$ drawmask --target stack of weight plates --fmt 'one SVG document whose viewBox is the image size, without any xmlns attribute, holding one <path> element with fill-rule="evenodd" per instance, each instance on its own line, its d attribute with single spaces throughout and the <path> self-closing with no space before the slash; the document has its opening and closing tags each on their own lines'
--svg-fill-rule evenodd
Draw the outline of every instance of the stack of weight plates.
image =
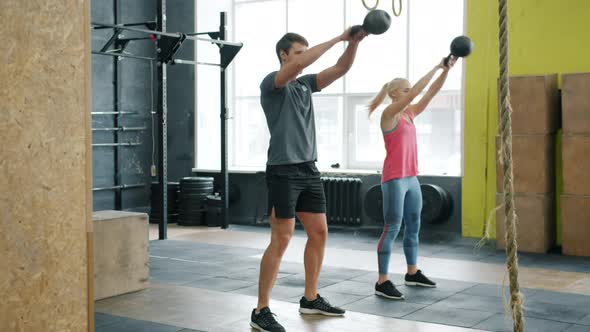
<svg viewBox="0 0 590 332">
<path fill-rule="evenodd" d="M 169 182 L 168 185 L 167 199 L 168 201 L 168 223 L 176 223 L 178 218 L 178 200 L 179 182 Z M 161 210 L 160 195 L 159 183 L 155 182 L 151 186 L 151 204 L 150 223 L 159 223 L 161 219 L 162 214 Z"/>
<path fill-rule="evenodd" d="M 211 177 L 186 177 L 181 179 L 180 183 L 178 225 L 190 226 L 205 225 L 206 223 L 205 215 L 207 206 L 207 196 L 213 194 L 214 184 L 214 179 Z"/>
</svg>

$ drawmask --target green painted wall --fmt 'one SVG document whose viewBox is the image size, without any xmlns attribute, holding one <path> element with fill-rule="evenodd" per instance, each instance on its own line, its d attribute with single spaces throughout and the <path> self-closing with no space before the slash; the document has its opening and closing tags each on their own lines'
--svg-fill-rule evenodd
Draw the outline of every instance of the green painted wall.
<svg viewBox="0 0 590 332">
<path fill-rule="evenodd" d="M 495 206 L 495 183 L 496 179 L 495 154 L 495 136 L 497 132 L 497 95 L 496 84 L 499 70 L 498 57 L 498 0 L 466 0 L 466 33 L 475 43 L 474 53 L 466 59 L 465 76 L 464 165 L 464 178 L 462 190 L 462 229 L 464 237 L 481 237 L 485 220 Z M 509 5 L 509 63 L 510 75 L 529 75 L 555 73 L 590 72 L 590 0 L 510 0 Z M 561 149 L 557 148 L 558 173 L 561 174 Z M 559 174 L 557 180 L 558 198 L 562 186 Z M 495 223 L 491 224 L 492 234 L 495 238 Z M 558 148 L 561 143 L 560 133 L 557 140 Z M 559 223 L 558 219 L 558 241 L 560 240 Z"/>
</svg>

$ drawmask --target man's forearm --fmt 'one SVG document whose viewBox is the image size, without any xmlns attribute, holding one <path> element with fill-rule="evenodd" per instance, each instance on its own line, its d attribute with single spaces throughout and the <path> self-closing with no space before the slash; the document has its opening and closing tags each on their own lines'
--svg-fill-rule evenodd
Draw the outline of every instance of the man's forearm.
<svg viewBox="0 0 590 332">
<path fill-rule="evenodd" d="M 343 74 L 347 72 L 352 66 L 354 62 L 358 47 L 359 43 L 349 43 L 345 51 L 340 57 L 337 62 L 336 65 L 343 73 Z"/>
<path fill-rule="evenodd" d="M 307 67 L 313 63 L 326 52 L 332 47 L 336 44 L 341 41 L 339 36 L 326 42 L 317 45 L 309 49 L 301 54 L 297 59 L 298 65 L 303 69 Z"/>
</svg>

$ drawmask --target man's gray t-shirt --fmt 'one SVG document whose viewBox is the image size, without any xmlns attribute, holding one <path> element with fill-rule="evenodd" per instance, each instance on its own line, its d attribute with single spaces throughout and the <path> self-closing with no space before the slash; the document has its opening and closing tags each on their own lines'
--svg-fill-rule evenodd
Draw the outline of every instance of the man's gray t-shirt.
<svg viewBox="0 0 590 332">
<path fill-rule="evenodd" d="M 293 164 L 317 160 L 317 151 L 314 110 L 312 100 L 312 93 L 318 91 L 316 74 L 302 76 L 290 82 L 284 87 L 276 89 L 274 83 L 277 72 L 272 72 L 265 77 L 260 85 L 261 93 L 260 101 L 265 114 L 271 138 L 268 153 L 267 165 L 276 165 Z"/>
</svg>

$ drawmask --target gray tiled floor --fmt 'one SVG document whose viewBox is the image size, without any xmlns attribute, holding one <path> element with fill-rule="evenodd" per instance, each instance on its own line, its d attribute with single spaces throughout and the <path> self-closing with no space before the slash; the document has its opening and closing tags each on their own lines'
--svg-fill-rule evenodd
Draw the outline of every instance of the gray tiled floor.
<svg viewBox="0 0 590 332">
<path fill-rule="evenodd" d="M 212 276 L 195 273 L 201 270 L 182 270 L 178 271 L 173 269 L 169 269 L 150 273 L 150 281 L 156 283 L 164 283 L 168 284 L 181 285 L 205 279 L 211 278 Z"/>
<path fill-rule="evenodd" d="M 540 302 L 533 299 L 525 300 L 524 308 L 526 312 L 525 316 L 546 319 L 550 317 L 552 320 L 571 323 L 577 323 L 584 319 L 590 312 L 590 302 L 583 306 L 568 306 L 561 304 L 556 304 L 544 302 Z"/>
<path fill-rule="evenodd" d="M 563 332 L 586 332 L 590 331 L 590 329 L 588 326 L 580 325 L 572 325 Z"/>
<path fill-rule="evenodd" d="M 277 285 L 281 285 L 293 287 L 297 287 L 304 288 L 305 284 L 305 277 L 304 273 L 301 273 L 289 276 L 277 280 L 276 283 Z M 319 281 L 319 288 L 321 288 L 335 284 L 336 284 L 344 280 L 342 279 L 330 279 L 325 277 L 321 277 Z"/>
<path fill-rule="evenodd" d="M 568 294 L 556 292 L 548 291 L 544 291 L 540 292 L 537 292 L 528 297 L 529 300 L 537 302 L 541 302 L 554 304 L 558 304 L 566 306 L 572 306 L 576 307 L 589 305 L 588 300 L 588 296 L 572 294 Z"/>
<path fill-rule="evenodd" d="M 351 281 L 355 281 L 372 284 L 373 285 L 377 282 L 378 278 L 378 273 L 376 272 L 365 272 L 365 274 L 360 275 L 356 277 L 350 279 Z M 402 285 L 403 283 L 403 274 L 393 273 L 391 273 L 388 275 L 390 279 L 396 286 L 398 285 Z"/>
<path fill-rule="evenodd" d="M 323 268 L 318 291 L 334 304 L 342 306 L 349 310 L 391 317 L 401 317 L 405 319 L 467 327 L 479 326 L 502 330 L 504 307 L 501 297 L 501 286 L 441 279 L 436 289 L 424 289 L 403 286 L 403 273 L 390 274 L 390 278 L 406 296 L 406 301 L 391 301 L 374 296 L 374 284 L 377 277 L 376 273 L 353 269 Z M 151 243 L 151 255 L 163 257 L 175 257 L 173 253 L 184 252 L 182 259 L 176 261 L 169 258 L 152 258 L 151 263 L 154 282 L 174 284 L 182 281 L 185 286 L 256 296 L 259 267 L 259 261 L 250 257 L 262 254 L 262 250 L 235 248 L 217 245 L 203 245 L 170 240 Z M 526 298 L 525 315 L 531 322 L 531 326 L 552 326 L 562 329 L 569 328 L 574 324 L 590 326 L 590 297 L 531 289 L 522 289 Z M 297 303 L 302 295 L 304 287 L 304 270 L 302 264 L 284 262 L 272 293 L 272 299 Z M 448 246 L 434 243 L 422 245 L 435 257 L 444 256 L 446 251 L 454 253 L 450 256 L 472 255 L 472 247 L 458 245 Z M 344 242 L 351 248 L 351 242 L 346 233 L 331 237 L 332 242 Z M 364 248 L 370 241 L 358 234 L 353 242 Z M 477 255 L 484 257 L 492 257 L 496 254 L 484 248 Z M 541 260 L 532 255 L 528 261 Z M 542 324 L 545 320 L 550 323 Z"/>
<path fill-rule="evenodd" d="M 414 303 L 426 304 L 427 305 L 432 304 L 438 302 L 455 294 L 453 291 L 449 291 L 443 288 L 421 288 L 405 286 L 401 286 L 397 289 L 404 294 L 406 301 Z"/>
<path fill-rule="evenodd" d="M 548 332 L 563 331 L 573 325 L 571 324 L 535 318 L 526 318 L 525 322 L 526 330 L 529 331 Z M 475 328 L 494 331 L 510 332 L 513 331 L 512 321 L 506 314 L 497 314 L 475 325 Z M 589 331 L 587 326 L 585 331 Z"/>
<path fill-rule="evenodd" d="M 401 300 L 390 300 L 375 296 L 368 296 L 358 301 L 347 304 L 344 308 L 351 311 L 360 312 L 382 316 L 400 318 L 426 307 L 426 305 L 422 304 L 412 303 Z"/>
<path fill-rule="evenodd" d="M 275 285 L 272 291 L 272 298 L 276 300 L 292 302 L 298 302 L 300 297 L 303 296 L 303 287 L 295 287 L 279 285 Z M 232 293 L 255 296 L 259 295 L 258 294 L 258 285 L 248 287 L 244 288 L 235 290 Z"/>
<path fill-rule="evenodd" d="M 473 310 L 485 312 L 496 313 L 502 313 L 505 309 L 502 301 L 495 297 L 480 296 L 461 293 L 459 293 L 444 299 L 436 304 L 441 307 L 446 307 L 458 309 Z"/>
<path fill-rule="evenodd" d="M 366 296 L 374 294 L 374 285 L 369 283 L 348 280 L 346 281 L 342 281 L 319 289 L 319 291 L 326 291 L 336 293 L 357 295 L 362 296 Z"/>
<path fill-rule="evenodd" d="M 407 287 L 403 285 L 403 271 L 395 271 L 389 277 L 406 296 L 405 301 L 394 301 L 376 297 L 373 292 L 378 273 L 362 270 L 328 267 L 324 267 L 321 272 L 319 293 L 335 305 L 341 306 L 350 311 L 380 316 L 496 331 L 511 330 L 504 315 L 505 309 L 501 298 L 502 286 L 442 279 L 435 279 L 439 287 L 432 289 Z M 259 256 L 264 250 L 172 240 L 150 242 L 150 266 L 151 282 L 155 284 L 175 285 L 243 295 L 256 296 L 258 291 Z M 568 294 L 532 289 L 521 289 L 525 296 L 525 312 L 527 331 L 590 331 L 590 296 Z M 486 246 L 473 255 L 473 240 L 441 236 L 422 240 L 420 254 L 424 256 L 476 261 L 480 260 L 504 262 L 504 253 Z M 283 261 L 272 295 L 273 300 L 297 303 L 304 292 L 304 264 Z M 152 325 L 142 321 L 130 321 L 116 316 L 97 314 L 96 322 L 97 332 L 119 332 L 121 328 L 131 326 L 132 331 L 179 331 L 182 326 Z M 527 266 L 562 268 L 566 271 L 586 271 L 588 261 L 575 258 L 556 255 L 521 255 L 521 264 Z M 342 231 L 330 235 L 329 246 L 356 250 L 374 250 L 377 235 Z M 238 227 L 239 229 L 257 232 L 268 232 L 268 229 L 257 227 Z"/>
<path fill-rule="evenodd" d="M 133 319 L 101 313 L 95 313 L 95 331 L 98 332 L 204 332 L 195 330 L 187 329 L 180 327 Z"/>
<path fill-rule="evenodd" d="M 405 319 L 449 325 L 468 327 L 472 327 L 494 315 L 492 312 L 463 309 L 454 308 L 441 304 L 437 303 L 405 316 L 402 317 Z"/>
<path fill-rule="evenodd" d="M 462 293 L 472 295 L 494 297 L 502 297 L 502 288 L 504 291 L 504 296 L 507 297 L 510 293 L 509 289 L 509 285 L 505 285 L 503 288 L 501 285 L 479 284 L 469 288 L 462 291 Z M 533 295 L 538 291 L 534 289 L 530 289 L 522 288 L 520 290 L 523 295 L 528 298 Z"/>
<path fill-rule="evenodd" d="M 590 314 L 586 316 L 577 322 L 576 322 L 577 324 L 590 325 Z"/>
<path fill-rule="evenodd" d="M 245 281 L 232 279 L 224 277 L 211 277 L 211 278 L 195 281 L 184 285 L 184 286 L 214 290 L 228 292 L 247 287 L 253 286 L 257 284 L 255 281 Z"/>
<path fill-rule="evenodd" d="M 444 279 L 439 279 L 435 278 L 435 282 L 437 283 L 437 288 L 443 290 L 453 292 L 460 292 L 468 289 L 473 287 L 477 285 L 476 283 L 470 282 L 452 280 Z"/>
<path fill-rule="evenodd" d="M 100 327 L 113 324 L 121 321 L 125 319 L 127 319 L 126 318 L 118 316 L 110 315 L 102 313 L 95 313 L 95 327 Z"/>
</svg>

